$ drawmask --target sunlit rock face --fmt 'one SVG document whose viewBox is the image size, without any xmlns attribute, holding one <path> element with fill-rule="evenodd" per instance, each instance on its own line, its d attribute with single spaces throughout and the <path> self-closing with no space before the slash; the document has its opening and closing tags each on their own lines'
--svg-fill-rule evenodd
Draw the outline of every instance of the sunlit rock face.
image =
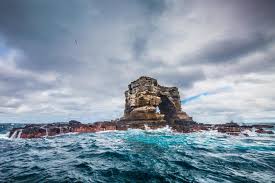
<svg viewBox="0 0 275 183">
<path fill-rule="evenodd" d="M 151 120 L 162 121 L 166 121 L 172 123 L 178 120 L 185 121 L 192 121 L 192 118 L 188 116 L 183 110 L 182 112 L 179 92 L 177 87 L 167 87 L 159 85 L 156 79 L 151 78 L 149 77 L 143 76 L 138 79 L 132 82 L 128 85 L 128 89 L 125 93 L 125 108 L 123 120 L 127 120 L 131 121 L 142 120 L 153 121 Z"/>
</svg>

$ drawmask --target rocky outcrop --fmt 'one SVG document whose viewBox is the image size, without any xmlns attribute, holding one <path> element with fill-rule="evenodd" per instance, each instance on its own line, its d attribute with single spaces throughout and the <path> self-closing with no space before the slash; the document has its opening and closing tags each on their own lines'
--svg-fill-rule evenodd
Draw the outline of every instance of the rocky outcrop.
<svg viewBox="0 0 275 183">
<path fill-rule="evenodd" d="M 261 128 L 259 130 L 258 128 L 255 132 L 263 134 L 274 134 L 274 132 L 270 130 L 265 130 Z"/>
<path fill-rule="evenodd" d="M 168 125 L 172 128 L 173 131 L 181 133 L 188 133 L 209 130 L 216 130 L 219 132 L 234 135 L 238 135 L 248 130 L 257 129 L 255 132 L 260 133 L 272 134 L 274 131 L 264 130 L 264 128 L 273 128 L 273 125 L 263 125 L 241 126 L 234 122 L 216 125 L 197 123 L 182 110 L 180 97 L 178 88 L 174 87 L 167 87 L 159 85 L 156 79 L 143 76 L 129 84 L 128 89 L 125 93 L 125 106 L 124 115 L 121 119 L 114 121 L 109 121 L 97 122 L 89 124 L 83 124 L 80 122 L 72 120 L 67 123 L 36 124 L 31 124 L 21 128 L 15 128 L 10 131 L 9 138 L 35 138 L 46 137 L 70 133 L 90 133 L 111 130 L 126 130 L 130 128 L 143 129 L 155 129 L 164 127 Z"/>
<path fill-rule="evenodd" d="M 67 123 L 61 123 L 41 124 L 33 124 L 27 125 L 23 128 L 15 128 L 10 131 L 9 136 L 11 138 L 34 138 L 47 137 L 65 134 L 70 133 L 90 133 L 94 132 L 112 130 L 116 130 L 118 129 L 115 122 L 107 122 L 109 121 L 102 122 L 98 122 L 90 124 L 82 124 L 81 122 L 75 121 L 70 121 Z"/>
<path fill-rule="evenodd" d="M 67 123 L 38 124 L 33 124 L 27 125 L 22 128 L 15 128 L 10 131 L 9 138 L 34 138 L 49 137 L 59 135 L 63 135 L 69 133 L 91 133 L 103 131 L 117 130 L 138 129 L 155 129 L 164 127 L 168 125 L 165 121 L 158 122 L 152 121 L 146 121 L 146 123 L 143 121 L 128 122 L 126 121 L 111 121 L 97 122 L 89 124 L 83 124 L 77 121 L 71 121 Z M 235 123 L 230 123 L 215 125 L 206 124 L 198 123 L 190 121 L 183 123 L 177 121 L 169 125 L 174 132 L 183 133 L 189 133 L 203 131 L 216 130 L 221 133 L 224 133 L 230 135 L 238 135 L 242 134 L 248 136 L 247 131 L 251 131 L 256 128 L 252 126 L 241 126 Z M 267 134 L 274 134 L 274 132 L 270 130 L 260 128 L 255 130 L 256 133 Z"/>
<path fill-rule="evenodd" d="M 231 122 L 230 123 L 222 124 L 215 125 L 214 127 L 218 132 L 222 133 L 226 133 L 232 135 L 239 135 L 241 133 L 242 129 L 237 123 Z"/>
<path fill-rule="evenodd" d="M 165 121 L 171 124 L 176 121 L 192 121 L 192 118 L 188 116 L 185 112 L 182 111 L 181 106 L 181 102 L 179 92 L 177 87 L 167 87 L 159 85 L 156 79 L 151 78 L 149 77 L 143 76 L 136 80 L 132 82 L 128 85 L 128 89 L 125 93 L 125 105 L 124 116 L 121 120 L 128 121 L 154 121 L 161 122 Z"/>
</svg>

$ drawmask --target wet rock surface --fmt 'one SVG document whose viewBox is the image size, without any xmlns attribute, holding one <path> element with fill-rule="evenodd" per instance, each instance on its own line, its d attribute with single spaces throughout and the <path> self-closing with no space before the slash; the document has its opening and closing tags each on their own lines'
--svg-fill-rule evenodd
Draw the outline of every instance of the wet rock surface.
<svg viewBox="0 0 275 183">
<path fill-rule="evenodd" d="M 173 131 L 180 133 L 189 133 L 203 131 L 215 130 L 221 133 L 232 135 L 238 135 L 242 134 L 248 137 L 247 131 L 254 131 L 261 134 L 274 134 L 273 131 L 260 128 L 258 129 L 252 126 L 241 126 L 235 123 L 233 125 L 232 122 L 228 123 L 215 125 L 198 123 L 191 121 L 187 122 L 177 121 L 173 124 L 169 124 L 165 121 L 158 122 L 154 121 L 121 121 L 111 121 L 97 122 L 89 124 L 83 124 L 79 122 L 73 121 L 75 122 L 70 121 L 66 123 L 38 124 L 40 125 L 35 124 L 27 125 L 23 128 L 15 128 L 10 131 L 9 138 L 34 138 L 47 137 L 65 134 L 70 133 L 91 133 L 103 131 L 116 130 L 139 129 L 144 129 L 142 130 L 151 129 L 156 129 L 165 127 L 169 125 Z"/>
<path fill-rule="evenodd" d="M 274 132 L 270 130 L 259 129 L 255 131 L 255 132 L 263 134 L 274 134 Z"/>
<path fill-rule="evenodd" d="M 63 123 L 37 124 L 29 124 L 22 128 L 14 128 L 10 131 L 9 136 L 11 138 L 34 138 L 47 137 L 70 133 L 92 133 L 101 131 L 116 130 L 126 130 L 130 128 L 135 129 L 153 129 L 162 128 L 169 125 L 173 131 L 181 133 L 188 133 L 202 131 L 215 130 L 221 133 L 232 135 L 238 135 L 240 134 L 249 135 L 245 132 L 254 130 L 256 133 L 267 134 L 273 134 L 273 131 L 265 130 L 274 126 L 270 125 L 253 125 L 249 126 L 245 125 L 241 126 L 233 122 L 222 124 L 217 124 L 215 125 L 199 123 L 195 122 L 186 112 L 182 111 L 179 92 L 177 87 L 167 87 L 159 85 L 156 79 L 143 76 L 137 80 L 132 82 L 128 85 L 128 89 L 125 93 L 125 105 L 124 116 L 117 120 L 97 122 L 86 124 L 73 120 Z"/>
</svg>

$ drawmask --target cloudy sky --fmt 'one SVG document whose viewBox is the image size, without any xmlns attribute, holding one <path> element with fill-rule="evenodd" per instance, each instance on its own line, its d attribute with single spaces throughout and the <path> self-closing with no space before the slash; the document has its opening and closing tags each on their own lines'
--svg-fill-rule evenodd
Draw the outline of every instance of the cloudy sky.
<svg viewBox="0 0 275 183">
<path fill-rule="evenodd" d="M 163 85 L 178 86 L 181 94 L 183 109 L 197 121 L 214 123 L 232 120 L 243 122 L 275 122 L 275 2 L 266 0 L 211 0 L 207 1 L 161 0 L 118 0 L 114 1 L 96 0 L 46 0 L 1 0 L 0 5 L 0 122 L 43 122 L 64 121 L 75 119 L 87 122 L 112 119 L 122 116 L 124 107 L 124 93 L 129 82 L 143 75 L 154 77 Z"/>
</svg>

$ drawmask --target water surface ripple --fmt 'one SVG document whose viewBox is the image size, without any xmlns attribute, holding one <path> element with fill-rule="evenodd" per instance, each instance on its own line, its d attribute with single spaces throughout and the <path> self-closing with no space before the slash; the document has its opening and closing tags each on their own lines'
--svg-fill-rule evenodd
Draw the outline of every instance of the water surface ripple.
<svg viewBox="0 0 275 183">
<path fill-rule="evenodd" d="M 134 130 L 84 134 L 71 134 L 48 138 L 34 139 L 22 140 L 24 139 L 7 139 L 5 135 L 6 131 L 1 129 L 0 144 L 0 182 L 95 182 L 206 182 L 260 182 L 264 183 L 275 182 L 275 135 L 259 135 L 255 134 L 249 137 L 240 136 L 238 137 L 221 134 L 214 132 L 206 132 L 187 134 L 181 134 L 173 133 L 168 128 L 152 131 Z"/>
</svg>

